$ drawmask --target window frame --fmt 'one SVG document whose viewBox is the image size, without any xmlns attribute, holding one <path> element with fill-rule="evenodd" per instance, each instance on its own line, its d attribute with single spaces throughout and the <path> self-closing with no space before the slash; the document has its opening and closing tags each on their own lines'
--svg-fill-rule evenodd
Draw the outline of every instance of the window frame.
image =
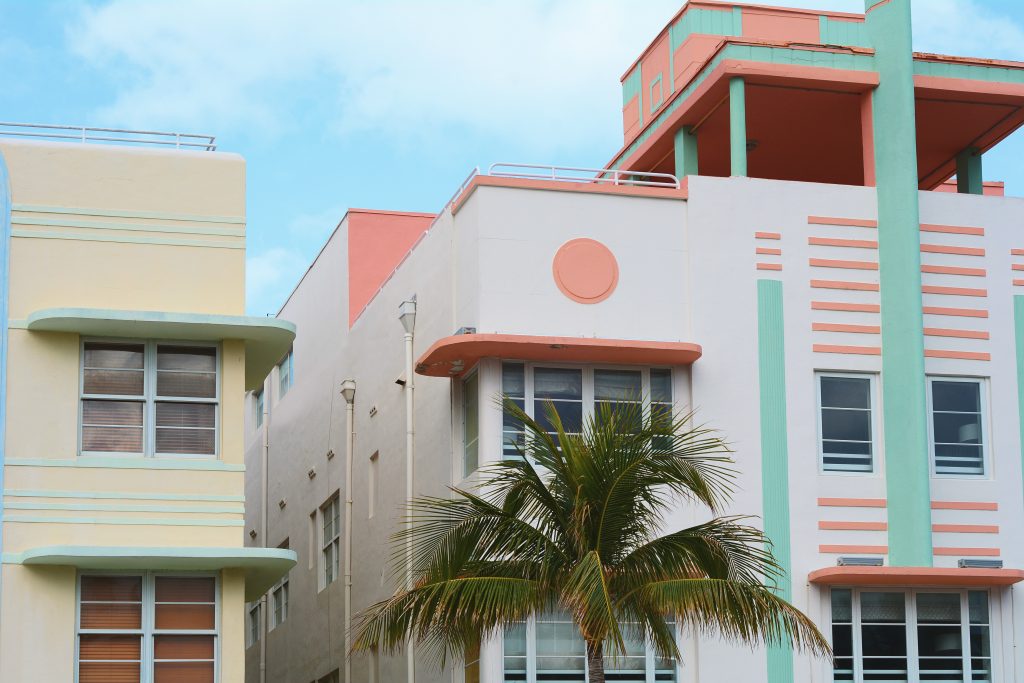
<svg viewBox="0 0 1024 683">
<path fill-rule="evenodd" d="M 77 453 L 79 457 L 158 458 L 204 459 L 219 459 L 221 454 L 223 371 L 222 349 L 220 342 L 155 339 L 90 337 L 82 336 L 79 341 L 78 394 L 77 411 L 78 416 L 77 437 Z M 144 382 L 142 398 L 135 396 L 88 394 L 84 393 L 85 345 L 94 343 L 127 344 L 143 345 L 144 349 L 143 372 Z M 141 452 L 113 451 L 87 451 L 83 449 L 83 404 L 84 400 L 119 401 L 133 401 L 143 403 L 143 447 Z M 215 353 L 215 394 L 214 398 L 196 397 L 166 397 L 156 394 L 158 347 L 162 345 L 184 347 L 213 348 Z M 188 453 L 164 453 L 156 451 L 156 403 L 201 403 L 214 405 L 214 454 Z"/>
<path fill-rule="evenodd" d="M 259 643 L 262 630 L 262 603 L 260 598 L 249 604 L 246 611 L 246 650 Z"/>
<path fill-rule="evenodd" d="M 222 616 L 223 594 L 220 573 L 205 571 L 188 572 L 176 571 L 84 570 L 78 570 L 75 579 L 74 664 L 74 683 L 79 683 L 80 651 L 80 635 L 139 635 L 141 643 L 140 683 L 153 683 L 155 676 L 155 637 L 163 635 L 210 635 L 214 637 L 213 658 L 214 683 L 219 683 L 221 676 L 223 628 Z M 81 585 L 83 576 L 140 577 L 142 585 L 141 629 L 81 629 Z M 157 629 L 155 625 L 156 602 L 155 588 L 156 578 L 214 578 L 214 628 L 190 630 L 182 629 Z M 173 660 L 178 661 L 199 661 L 195 660 Z"/>
<path fill-rule="evenodd" d="M 255 420 L 254 422 L 256 430 L 262 427 L 264 421 L 265 401 L 265 389 L 262 387 L 254 391 L 253 394 L 255 410 Z"/>
<path fill-rule="evenodd" d="M 322 591 L 338 581 L 341 568 L 340 559 L 340 541 L 341 533 L 340 528 L 343 523 L 340 502 L 340 492 L 336 491 L 318 508 L 319 529 L 318 534 L 319 545 L 318 578 L 318 592 Z M 325 532 L 325 522 L 327 518 L 327 511 L 336 506 L 338 513 L 333 535 L 329 540 Z M 331 578 L 327 581 L 328 549 L 331 551 L 330 564 L 333 570 Z"/>
<path fill-rule="evenodd" d="M 291 347 L 282 359 L 276 364 L 277 374 L 277 400 L 281 401 L 294 385 L 294 351 Z M 281 369 L 287 367 L 287 376 Z"/>
<path fill-rule="evenodd" d="M 929 470 L 931 478 L 950 479 L 986 480 L 993 478 L 990 441 L 992 433 L 990 426 L 989 378 L 969 375 L 936 375 L 928 374 L 926 378 L 926 414 L 928 437 L 929 461 Z M 941 473 L 937 472 L 935 445 L 934 424 L 933 391 L 933 381 L 977 384 L 979 388 L 979 396 L 981 439 L 982 473 L 945 472 Z"/>
<path fill-rule="evenodd" d="M 881 420 L 882 412 L 880 408 L 879 376 L 877 372 L 870 372 L 815 370 L 814 375 L 815 403 L 816 407 L 816 445 L 819 474 L 827 476 L 880 476 L 884 471 L 884 451 L 881 436 Z M 871 425 L 871 470 L 849 470 L 825 469 L 822 424 L 821 377 L 869 379 L 869 397 L 870 401 L 869 414 Z"/>
<path fill-rule="evenodd" d="M 460 387 L 461 399 L 461 430 L 462 454 L 460 472 L 460 479 L 464 480 L 472 476 L 480 468 L 480 447 L 481 443 L 480 432 L 482 411 L 481 410 L 481 373 L 475 369 L 462 378 Z M 476 416 L 476 434 L 474 439 L 470 440 L 468 432 L 469 420 L 468 421 L 470 403 L 468 399 L 469 393 L 466 389 L 470 381 L 475 382 Z M 469 469 L 469 448 L 471 443 L 476 445 L 476 467 Z"/>
<path fill-rule="evenodd" d="M 831 644 L 834 621 L 831 605 L 831 592 L 835 590 L 849 590 L 851 594 L 851 617 L 850 624 L 852 636 L 851 658 L 853 662 L 852 683 L 863 683 L 863 639 L 860 597 L 861 593 L 901 593 L 904 597 L 904 622 L 907 656 L 907 683 L 921 683 L 920 652 L 918 637 L 919 622 L 916 598 L 917 594 L 957 594 L 960 598 L 961 661 L 965 667 L 964 678 L 972 675 L 971 662 L 975 659 L 987 659 L 989 663 L 990 683 L 1001 680 L 994 667 L 998 661 L 999 639 L 995 610 L 999 602 L 991 588 L 981 587 L 947 588 L 936 586 L 931 587 L 911 586 L 863 586 L 835 585 L 823 592 L 827 623 L 824 630 Z M 988 657 L 975 657 L 971 654 L 969 596 L 973 592 L 985 593 L 987 597 L 988 619 L 984 625 L 988 627 L 989 651 Z M 827 676 L 830 680 L 833 675 L 830 668 Z M 937 658 L 926 656 L 922 659 L 933 659 Z"/>
<path fill-rule="evenodd" d="M 268 618 L 268 632 L 273 630 L 282 624 L 287 620 L 289 611 L 289 589 L 290 569 L 276 581 L 269 591 Z M 290 549 L 290 539 L 286 539 L 276 547 L 280 549 Z M 282 602 L 280 606 L 281 616 L 278 615 L 278 607 L 277 600 L 280 592 Z"/>
</svg>

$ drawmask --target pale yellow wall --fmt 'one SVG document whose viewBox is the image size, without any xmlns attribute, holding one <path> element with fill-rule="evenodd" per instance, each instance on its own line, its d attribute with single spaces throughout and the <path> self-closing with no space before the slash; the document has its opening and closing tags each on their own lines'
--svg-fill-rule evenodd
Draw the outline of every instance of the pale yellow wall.
<svg viewBox="0 0 1024 683">
<path fill-rule="evenodd" d="M 75 569 L 66 567 L 31 568 L 15 565 L 2 565 L 2 585 L 3 639 L 0 643 L 0 681 L 14 683 L 46 682 L 53 681 L 69 682 L 74 680 L 76 595 L 75 590 Z"/>
<path fill-rule="evenodd" d="M 9 333 L 9 349 L 6 458 L 72 458 L 77 452 L 79 369 L 79 335 L 48 333 L 39 334 L 13 328 Z M 11 487 L 9 480 L 5 485 Z"/>
<path fill-rule="evenodd" d="M 223 570 L 222 575 L 221 662 L 221 683 L 244 683 L 244 660 L 246 615 L 244 593 L 244 574 L 239 570 Z"/>
</svg>

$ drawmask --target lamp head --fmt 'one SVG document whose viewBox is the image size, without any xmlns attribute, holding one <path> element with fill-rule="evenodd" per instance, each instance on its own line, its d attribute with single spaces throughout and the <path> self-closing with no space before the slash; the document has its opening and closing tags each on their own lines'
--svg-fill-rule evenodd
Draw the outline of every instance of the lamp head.
<svg viewBox="0 0 1024 683">
<path fill-rule="evenodd" d="M 341 388 L 341 392 L 346 402 L 350 404 L 353 403 L 356 390 L 356 382 L 351 379 L 347 379 L 342 382 Z"/>
<path fill-rule="evenodd" d="M 399 319 L 407 333 L 412 334 L 415 328 L 416 310 L 417 306 L 415 296 L 410 299 L 402 302 L 399 307 Z"/>
</svg>

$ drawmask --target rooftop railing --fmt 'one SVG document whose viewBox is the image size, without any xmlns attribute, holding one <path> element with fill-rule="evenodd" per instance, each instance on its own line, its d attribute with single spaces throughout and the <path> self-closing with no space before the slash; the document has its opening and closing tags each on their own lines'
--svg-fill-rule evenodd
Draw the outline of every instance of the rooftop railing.
<svg viewBox="0 0 1024 683">
<path fill-rule="evenodd" d="M 671 174 L 629 170 L 605 169 L 510 163 L 499 162 L 490 165 L 488 175 L 501 177 L 560 181 L 564 182 L 595 183 L 628 186 L 680 188 L 679 178 Z"/>
<path fill-rule="evenodd" d="M 5 122 L 0 122 L 0 136 L 22 137 L 55 140 L 65 140 L 86 143 L 113 143 L 146 146 L 150 145 L 207 151 L 216 151 L 215 137 L 208 135 L 79 126 Z"/>
</svg>

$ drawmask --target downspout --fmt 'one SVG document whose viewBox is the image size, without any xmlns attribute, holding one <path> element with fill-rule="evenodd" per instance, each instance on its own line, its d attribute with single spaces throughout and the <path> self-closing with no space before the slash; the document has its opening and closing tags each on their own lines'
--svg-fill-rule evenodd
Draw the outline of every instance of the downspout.
<svg viewBox="0 0 1024 683">
<path fill-rule="evenodd" d="M 8 172 L 2 152 L 0 152 L 0 500 L 2 500 L 5 462 L 6 417 L 8 337 L 9 269 L 11 230 L 11 195 Z M 0 503 L 0 558 L 2 558 L 3 524 L 3 507 Z M 2 589 L 2 561 L 0 561 L 0 589 Z"/>
<path fill-rule="evenodd" d="M 346 402 L 346 444 L 345 505 L 344 538 L 344 586 L 345 650 L 344 659 L 345 683 L 351 683 L 351 656 L 352 594 L 352 524 L 353 502 L 352 485 L 354 450 L 354 400 L 356 389 L 356 381 L 349 379 L 342 383 L 341 392 Z"/>
<path fill-rule="evenodd" d="M 404 389 L 406 408 L 406 500 L 409 505 L 414 497 L 414 478 L 415 472 L 414 449 L 414 335 L 416 312 L 416 299 L 414 295 L 410 300 L 404 301 L 400 306 L 400 321 L 404 327 L 405 365 L 405 380 Z M 407 591 L 413 589 L 413 547 L 411 534 L 413 526 L 411 510 L 406 510 L 406 542 L 405 546 L 406 564 L 406 576 L 405 587 Z M 415 657 L 413 637 L 410 635 L 407 645 L 407 683 L 415 683 Z"/>
<path fill-rule="evenodd" d="M 260 537 L 263 547 L 267 547 L 268 527 L 268 475 L 270 440 L 270 403 L 266 388 L 264 389 L 263 428 L 263 447 L 261 457 L 261 525 Z M 268 633 L 268 593 L 264 592 L 260 599 L 259 617 L 260 621 L 260 653 L 259 676 L 260 683 L 266 683 L 266 661 L 267 653 L 266 649 Z"/>
</svg>

